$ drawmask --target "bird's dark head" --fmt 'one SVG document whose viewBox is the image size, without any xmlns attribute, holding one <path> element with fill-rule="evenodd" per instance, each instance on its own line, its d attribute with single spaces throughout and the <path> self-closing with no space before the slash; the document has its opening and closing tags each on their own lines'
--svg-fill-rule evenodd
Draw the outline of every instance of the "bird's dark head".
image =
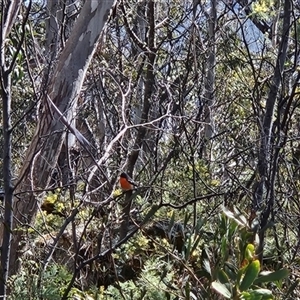
<svg viewBox="0 0 300 300">
<path fill-rule="evenodd" d="M 123 172 L 124 173 L 121 173 L 120 177 L 123 178 L 127 178 L 127 174 Z"/>
</svg>

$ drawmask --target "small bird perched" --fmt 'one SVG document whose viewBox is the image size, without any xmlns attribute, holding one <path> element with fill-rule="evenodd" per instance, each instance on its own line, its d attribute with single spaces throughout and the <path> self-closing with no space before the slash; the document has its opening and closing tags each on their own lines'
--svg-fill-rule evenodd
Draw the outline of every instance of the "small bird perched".
<svg viewBox="0 0 300 300">
<path fill-rule="evenodd" d="M 121 173 L 119 181 L 120 183 L 121 188 L 125 193 L 125 191 L 129 191 L 134 189 L 134 186 L 137 186 L 136 182 L 135 184 L 134 182 L 127 174 L 123 172 L 124 173 Z"/>
</svg>

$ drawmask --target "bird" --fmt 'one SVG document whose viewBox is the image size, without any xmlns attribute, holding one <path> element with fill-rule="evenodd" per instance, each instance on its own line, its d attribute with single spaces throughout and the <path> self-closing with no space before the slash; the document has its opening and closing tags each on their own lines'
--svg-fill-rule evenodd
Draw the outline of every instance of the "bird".
<svg viewBox="0 0 300 300">
<path fill-rule="evenodd" d="M 124 173 L 121 173 L 119 180 L 121 188 L 124 192 L 129 191 L 131 191 L 135 188 L 133 187 L 138 185 L 130 178 L 130 176 L 123 172 Z"/>
</svg>

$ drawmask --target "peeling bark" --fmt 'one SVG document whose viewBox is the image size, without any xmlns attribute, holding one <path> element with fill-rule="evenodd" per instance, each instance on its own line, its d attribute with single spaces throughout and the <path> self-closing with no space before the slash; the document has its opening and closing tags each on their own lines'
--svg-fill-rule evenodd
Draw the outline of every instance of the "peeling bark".
<svg viewBox="0 0 300 300">
<path fill-rule="evenodd" d="M 70 121 L 72 114 L 71 106 L 77 101 L 87 69 L 96 48 L 99 42 L 101 32 L 108 17 L 110 9 L 113 4 L 114 0 L 99 1 L 87 0 L 84 5 L 77 19 L 71 34 L 66 43 L 65 47 L 59 56 L 56 68 L 43 98 L 43 109 L 40 120 L 31 144 L 27 152 L 27 156 L 18 178 L 19 183 L 16 190 L 18 197 L 15 202 L 14 209 L 15 216 L 17 221 L 13 224 L 15 229 L 13 238 L 10 265 L 10 273 L 13 274 L 17 272 L 19 266 L 17 262 L 21 254 L 24 232 L 24 228 L 33 221 L 37 210 L 37 196 L 33 191 L 37 189 L 45 189 L 49 183 L 52 171 L 56 164 L 63 143 L 66 135 L 65 125 L 60 120 L 60 115 L 51 106 L 48 100 L 48 96 L 64 116 Z"/>
</svg>

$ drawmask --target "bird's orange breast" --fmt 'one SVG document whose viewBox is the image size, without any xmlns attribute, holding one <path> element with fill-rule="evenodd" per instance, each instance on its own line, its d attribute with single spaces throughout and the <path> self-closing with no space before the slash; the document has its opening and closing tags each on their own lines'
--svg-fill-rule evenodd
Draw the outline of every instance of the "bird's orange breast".
<svg viewBox="0 0 300 300">
<path fill-rule="evenodd" d="M 126 191 L 133 190 L 133 185 L 125 178 L 121 177 L 120 180 L 120 185 L 123 191 Z"/>
</svg>

